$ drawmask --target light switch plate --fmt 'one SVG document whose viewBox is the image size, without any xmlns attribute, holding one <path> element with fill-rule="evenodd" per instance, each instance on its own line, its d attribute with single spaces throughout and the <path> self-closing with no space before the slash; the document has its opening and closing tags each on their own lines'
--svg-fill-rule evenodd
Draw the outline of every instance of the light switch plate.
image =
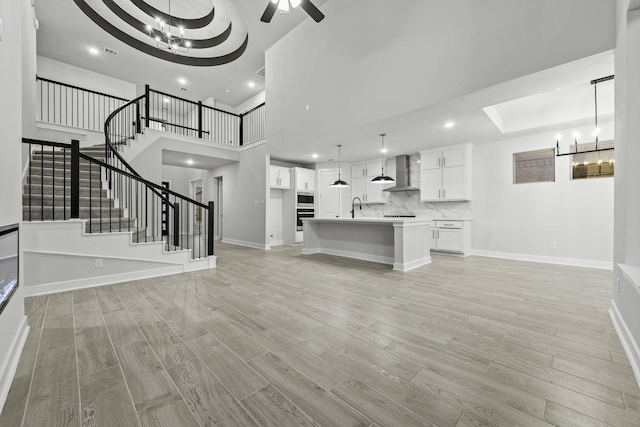
<svg viewBox="0 0 640 427">
<path fill-rule="evenodd" d="M 2 41 L 2 31 L 3 27 L 2 23 L 2 19 L 0 17 L 0 41 Z"/>
</svg>

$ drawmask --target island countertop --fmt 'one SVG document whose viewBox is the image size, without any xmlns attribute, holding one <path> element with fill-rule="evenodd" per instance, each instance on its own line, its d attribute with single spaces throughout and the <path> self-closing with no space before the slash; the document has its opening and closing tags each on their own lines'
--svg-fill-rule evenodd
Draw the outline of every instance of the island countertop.
<svg viewBox="0 0 640 427">
<path fill-rule="evenodd" d="M 395 218 L 309 218 L 303 220 L 304 228 L 304 245 L 302 253 L 306 255 L 321 253 L 394 265 L 393 269 L 399 271 L 408 271 L 431 262 L 430 251 L 430 244 L 432 237 L 430 230 L 431 220 L 425 219 L 393 217 Z"/>
<path fill-rule="evenodd" d="M 339 218 L 311 218 L 303 219 L 303 222 L 334 223 L 367 223 L 369 224 L 380 223 L 389 224 L 387 223 L 415 224 L 429 223 L 433 221 L 429 219 L 410 218 L 388 217 L 377 218 L 369 217 L 352 218 L 344 217 Z"/>
</svg>

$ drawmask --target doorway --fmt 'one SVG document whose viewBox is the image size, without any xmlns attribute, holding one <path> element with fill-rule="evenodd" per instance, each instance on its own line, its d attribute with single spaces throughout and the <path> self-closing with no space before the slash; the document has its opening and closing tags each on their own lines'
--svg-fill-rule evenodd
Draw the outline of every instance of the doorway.
<svg viewBox="0 0 640 427">
<path fill-rule="evenodd" d="M 196 179 L 190 181 L 190 198 L 200 203 L 203 203 L 203 190 L 202 179 Z M 191 233 L 196 235 L 200 235 L 203 226 L 202 221 L 203 216 L 201 207 L 198 206 L 193 209 L 193 214 L 192 228 Z"/>
</svg>

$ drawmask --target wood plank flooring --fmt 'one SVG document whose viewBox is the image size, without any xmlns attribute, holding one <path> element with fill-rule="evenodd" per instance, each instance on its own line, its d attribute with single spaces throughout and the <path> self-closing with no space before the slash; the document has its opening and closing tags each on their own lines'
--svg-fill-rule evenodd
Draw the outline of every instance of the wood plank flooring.
<svg viewBox="0 0 640 427">
<path fill-rule="evenodd" d="M 67 427 L 160 426 L 164 427 L 245 426 L 356 426 L 523 427 L 640 426 L 640 389 L 607 312 L 612 290 L 610 271 L 474 257 L 462 258 L 433 255 L 433 263 L 407 273 L 392 272 L 388 266 L 322 255 L 302 256 L 300 247 L 277 247 L 269 252 L 217 243 L 218 269 L 28 298 L 25 303 L 31 329 L 6 403 L 0 417 L 0 427 L 63 426 Z"/>
</svg>

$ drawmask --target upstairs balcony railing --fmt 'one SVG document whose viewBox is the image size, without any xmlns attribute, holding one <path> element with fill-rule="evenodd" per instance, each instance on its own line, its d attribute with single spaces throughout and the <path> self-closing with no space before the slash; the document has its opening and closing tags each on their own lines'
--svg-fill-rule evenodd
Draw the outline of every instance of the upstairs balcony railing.
<svg viewBox="0 0 640 427">
<path fill-rule="evenodd" d="M 136 102 L 137 110 L 130 123 L 140 133 L 143 126 L 152 129 L 234 146 L 247 145 L 265 138 L 266 122 L 266 107 L 264 103 L 243 114 L 236 114 L 155 90 L 146 85 L 144 95 Z M 125 99 L 47 79 L 37 77 L 38 98 L 37 117 L 39 121 L 101 132 L 109 115 L 129 102 Z"/>
<path fill-rule="evenodd" d="M 36 120 L 48 123 L 84 129 L 98 132 L 102 132 L 106 120 L 113 111 L 127 103 L 126 99 L 103 93 L 39 77 L 37 77 L 36 83 L 38 104 L 36 110 Z"/>
</svg>

